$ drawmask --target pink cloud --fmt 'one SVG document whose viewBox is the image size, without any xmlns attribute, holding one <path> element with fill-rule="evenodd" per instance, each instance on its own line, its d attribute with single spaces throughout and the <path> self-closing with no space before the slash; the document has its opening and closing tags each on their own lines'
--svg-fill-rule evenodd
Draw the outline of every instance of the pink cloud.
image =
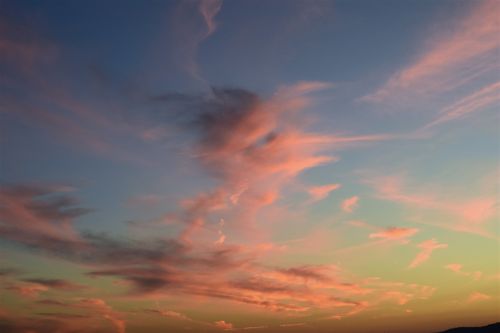
<svg viewBox="0 0 500 333">
<path fill-rule="evenodd" d="M 219 228 L 218 232 L 219 236 L 218 240 L 216 240 L 214 244 L 217 245 L 223 244 L 226 238 L 226 236 L 222 231 L 222 227 L 223 227 L 225 222 L 224 221 L 222 218 L 219 223 Z"/>
<path fill-rule="evenodd" d="M 344 200 L 341 205 L 342 210 L 348 213 L 352 213 L 357 207 L 358 206 L 359 198 L 358 196 L 354 196 Z"/>
<path fill-rule="evenodd" d="M 409 264 L 409 268 L 414 268 L 420 265 L 429 259 L 433 251 L 437 250 L 438 249 L 446 248 L 449 246 L 446 244 L 438 243 L 435 239 L 432 239 L 419 243 L 418 246 L 421 250 L 417 255 L 413 261 Z"/>
<path fill-rule="evenodd" d="M 312 201 L 318 201 L 323 199 L 327 197 L 331 192 L 340 188 L 342 186 L 339 184 L 328 184 L 326 185 L 325 185 L 310 187 L 307 191 L 311 197 Z"/>
<path fill-rule="evenodd" d="M 417 209 L 421 211 L 425 210 L 442 212 L 454 216 L 456 222 L 445 224 L 434 224 L 438 226 L 461 232 L 468 232 L 477 234 L 488 237 L 492 236 L 483 230 L 485 224 L 495 215 L 497 202 L 494 196 L 483 195 L 469 200 L 457 199 L 451 200 L 444 193 L 440 193 L 436 190 L 432 191 L 428 189 L 430 186 L 421 185 L 418 187 L 407 183 L 404 177 L 400 175 L 393 176 L 375 177 L 364 182 L 372 186 L 375 191 L 375 196 L 380 199 L 401 203 Z"/>
<path fill-rule="evenodd" d="M 450 207 L 450 209 L 455 211 L 459 214 L 462 215 L 465 220 L 475 224 L 480 223 L 487 220 L 492 217 L 495 213 L 495 209 L 496 201 L 494 198 L 487 198 L 480 198 L 465 202 L 461 206 L 461 208 L 459 204 L 455 207 Z"/>
<path fill-rule="evenodd" d="M 209 0 L 207 1 L 203 1 L 199 3 L 199 10 L 203 17 L 207 27 L 207 31 L 206 36 L 208 36 L 215 32 L 216 28 L 216 23 L 214 20 L 215 17 L 220 10 L 223 2 L 222 0 Z"/>
<path fill-rule="evenodd" d="M 478 280 L 483 276 L 482 272 L 478 271 L 471 272 L 467 272 L 462 270 L 463 266 L 460 264 L 452 263 L 454 264 L 449 264 L 444 267 L 449 270 L 450 270 L 459 275 L 472 277 L 473 279 Z"/>
<path fill-rule="evenodd" d="M 416 228 L 391 227 L 390 227 L 386 229 L 385 230 L 370 234 L 368 238 L 379 238 L 391 240 L 395 240 L 408 238 L 412 236 L 420 230 Z"/>
<path fill-rule="evenodd" d="M 444 267 L 446 268 L 456 273 L 457 273 L 461 272 L 462 266 L 461 264 L 449 264 Z"/>
<path fill-rule="evenodd" d="M 210 106 L 205 113 L 203 106 L 199 122 L 199 140 L 194 149 L 194 155 L 219 181 L 218 186 L 210 192 L 198 194 L 198 198 L 186 200 L 191 207 L 186 207 L 182 219 L 187 225 L 184 239 L 192 237 L 195 232 L 201 231 L 209 217 L 216 208 L 227 215 L 231 214 L 231 221 L 238 221 L 239 225 L 251 224 L 261 210 L 274 204 L 279 198 L 284 187 L 303 171 L 334 161 L 334 157 L 323 154 L 321 152 L 332 147 L 338 139 L 331 136 L 304 132 L 302 123 L 297 120 L 299 112 L 313 101 L 308 94 L 319 89 L 326 89 L 330 85 L 318 82 L 302 82 L 296 85 L 280 88 L 272 98 L 264 100 L 249 92 L 232 90 L 215 91 L 213 99 L 209 102 Z M 322 190 L 321 195 L 325 195 L 327 188 L 315 191 L 316 195 Z M 229 108 L 227 103 L 234 104 Z"/>
<path fill-rule="evenodd" d="M 71 304 L 71 306 L 89 309 L 95 311 L 101 315 L 105 319 L 109 321 L 115 328 L 117 333 L 125 333 L 126 329 L 126 325 L 125 321 L 121 318 L 120 314 L 113 310 L 104 300 L 96 298 L 82 298 Z"/>
<path fill-rule="evenodd" d="M 490 84 L 471 94 L 466 96 L 441 110 L 438 116 L 428 124 L 424 126 L 421 130 L 425 130 L 438 125 L 454 120 L 466 117 L 475 112 L 478 112 L 489 106 L 493 106 L 496 102 L 500 101 L 500 82 L 497 82 Z"/>
<path fill-rule="evenodd" d="M 496 13 L 500 10 L 498 1 L 492 0 L 477 2 L 471 12 L 455 26 L 451 34 L 438 36 L 434 36 L 434 40 L 426 50 L 418 56 L 415 62 L 392 76 L 387 83 L 373 93 L 363 98 L 369 101 L 380 101 L 403 94 L 414 93 L 438 93 L 465 83 L 484 72 L 493 70 L 497 67 L 495 50 L 500 46 L 500 42 L 497 37 L 500 32 Z M 473 68 L 472 74 L 470 68 Z"/>
<path fill-rule="evenodd" d="M 0 191 L 0 199 L 3 203 L 0 209 L 0 235 L 16 241 L 33 245 L 38 245 L 51 246 L 55 241 L 66 242 L 78 242 L 80 238 L 78 233 L 73 228 L 72 223 L 75 218 L 88 212 L 88 210 L 74 206 L 78 201 L 64 192 L 68 191 L 63 187 L 46 185 L 48 186 L 32 184 L 34 185 L 14 186 L 4 186 Z M 46 194 L 53 194 L 53 197 L 47 197 Z"/>
<path fill-rule="evenodd" d="M 145 312 L 148 313 L 157 314 L 163 317 L 171 318 L 176 319 L 183 320 L 192 321 L 191 319 L 184 314 L 183 314 L 179 312 L 170 310 L 152 309 L 146 309 Z"/>
</svg>

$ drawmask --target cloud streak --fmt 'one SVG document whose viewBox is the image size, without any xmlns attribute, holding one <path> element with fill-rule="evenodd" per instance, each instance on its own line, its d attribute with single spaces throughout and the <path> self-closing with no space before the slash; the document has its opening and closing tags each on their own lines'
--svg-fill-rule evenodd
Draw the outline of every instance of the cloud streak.
<svg viewBox="0 0 500 333">
<path fill-rule="evenodd" d="M 369 238 L 379 238 L 389 240 L 397 240 L 406 239 L 412 236 L 418 232 L 419 230 L 416 228 L 393 227 L 392 227 L 390 227 L 386 229 L 378 232 L 372 233 L 369 236 Z"/>
<path fill-rule="evenodd" d="M 493 106 L 500 100 L 500 82 L 496 82 L 484 87 L 477 91 L 442 109 L 439 114 L 438 117 L 422 128 L 421 132 L 442 124 L 469 116 L 473 113 L 481 111 L 485 108 Z"/>
<path fill-rule="evenodd" d="M 336 190 L 340 188 L 342 186 L 339 184 L 325 184 L 327 185 L 314 186 L 307 189 L 307 191 L 310 196 L 312 201 L 319 201 L 325 199 L 331 192 Z"/>
<path fill-rule="evenodd" d="M 443 249 L 448 247 L 448 244 L 438 243 L 435 239 L 431 239 L 425 241 L 418 244 L 418 246 L 421 250 L 416 256 L 413 261 L 409 264 L 408 268 L 414 268 L 422 264 L 428 260 L 429 260 L 431 255 L 435 250 L 439 249 Z"/>
<path fill-rule="evenodd" d="M 200 72 L 199 64 L 196 59 L 200 44 L 216 31 L 217 25 L 215 19 L 223 4 L 223 0 L 206 0 L 204 1 L 183 1 L 179 3 L 172 18 L 172 26 L 175 36 L 176 54 L 177 60 L 183 68 L 187 71 L 189 75 L 205 84 L 208 88 L 208 84 Z"/>
<path fill-rule="evenodd" d="M 472 199 L 464 200 L 456 199 L 452 200 L 437 191 L 431 191 L 422 185 L 417 187 L 407 181 L 404 176 L 398 175 L 391 176 L 375 177 L 363 180 L 365 183 L 371 186 L 374 190 L 377 198 L 402 204 L 420 211 L 434 211 L 444 213 L 453 217 L 455 222 L 449 222 L 445 224 L 439 223 L 432 223 L 432 225 L 457 231 L 477 234 L 485 237 L 492 238 L 498 237 L 485 231 L 485 228 L 491 220 L 496 214 L 497 206 L 496 199 L 490 195 L 479 195 Z"/>
<path fill-rule="evenodd" d="M 390 77 L 386 84 L 373 93 L 364 97 L 365 101 L 379 102 L 406 94 L 435 94 L 466 83 L 481 73 L 498 69 L 496 50 L 500 47 L 500 43 L 497 37 L 500 31 L 497 14 L 500 9 L 498 1 L 493 0 L 477 1 L 468 15 L 459 22 L 450 34 L 437 37 L 426 50 L 412 64 Z"/>
</svg>

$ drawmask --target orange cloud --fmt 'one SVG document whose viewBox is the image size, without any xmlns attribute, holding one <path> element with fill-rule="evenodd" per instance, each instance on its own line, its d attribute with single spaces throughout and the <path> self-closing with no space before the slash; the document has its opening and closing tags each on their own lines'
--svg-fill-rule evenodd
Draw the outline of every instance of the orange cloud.
<svg viewBox="0 0 500 333">
<path fill-rule="evenodd" d="M 73 306 L 83 308 L 87 308 L 95 311 L 112 324 L 115 328 L 117 333 L 125 333 L 126 329 L 125 320 L 121 319 L 120 315 L 111 308 L 104 300 L 96 298 L 82 298 L 71 304 Z"/>
<path fill-rule="evenodd" d="M 53 186 L 34 185 L 14 186 L 3 186 L 0 190 L 0 199 L 3 203 L 0 207 L 0 235 L 7 238 L 35 246 L 38 245 L 50 247 L 55 246 L 56 242 L 78 242 L 80 238 L 78 234 L 73 228 L 72 223 L 75 218 L 88 212 L 88 210 L 73 206 L 79 202 L 72 197 L 66 194 L 67 190 L 65 187 Z M 47 197 L 48 194 L 53 194 L 53 197 Z"/>
<path fill-rule="evenodd" d="M 437 250 L 438 249 L 446 248 L 449 246 L 446 244 L 438 243 L 435 239 L 432 239 L 425 241 L 418 244 L 418 247 L 422 249 L 417 255 L 411 263 L 409 264 L 409 268 L 414 268 L 420 265 L 429 259 L 433 251 Z"/>
<path fill-rule="evenodd" d="M 219 320 L 221 321 L 217 321 L 214 323 L 215 327 L 225 330 L 232 330 L 233 328 L 233 324 L 231 323 L 226 322 L 223 320 Z"/>
<path fill-rule="evenodd" d="M 31 298 L 34 297 L 38 297 L 38 295 L 42 292 L 47 291 L 49 288 L 46 286 L 40 284 L 32 283 L 28 283 L 24 284 L 18 284 L 9 286 L 4 289 L 9 290 L 17 293 L 22 296 Z"/>
<path fill-rule="evenodd" d="M 491 296 L 489 295 L 478 292 L 473 292 L 469 297 L 467 300 L 467 302 L 472 303 L 481 301 L 485 301 L 491 299 Z"/>
<path fill-rule="evenodd" d="M 175 319 L 191 321 L 191 319 L 182 313 L 170 310 L 152 309 L 146 309 L 145 312 L 148 313 L 157 314 L 163 317 L 171 318 Z"/>
<path fill-rule="evenodd" d="M 476 280 L 479 280 L 483 274 L 479 271 L 471 272 L 466 272 L 462 270 L 463 266 L 461 264 L 457 264 L 456 263 L 452 264 L 449 264 L 444 267 L 449 270 L 450 270 L 459 275 L 468 276 L 469 276 Z"/>
</svg>

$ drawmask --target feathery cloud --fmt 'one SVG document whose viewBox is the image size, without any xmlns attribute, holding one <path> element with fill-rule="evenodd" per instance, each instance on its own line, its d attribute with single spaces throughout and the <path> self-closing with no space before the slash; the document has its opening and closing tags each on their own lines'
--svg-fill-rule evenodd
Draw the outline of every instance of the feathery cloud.
<svg viewBox="0 0 500 333">
<path fill-rule="evenodd" d="M 433 252 L 434 251 L 438 249 L 448 248 L 448 244 L 438 243 L 435 239 L 431 239 L 425 241 L 418 244 L 418 246 L 421 250 L 414 259 L 409 265 L 408 267 L 410 268 L 414 268 L 420 265 L 428 260 Z"/>
<path fill-rule="evenodd" d="M 378 102 L 408 94 L 436 94 L 464 84 L 482 74 L 498 68 L 496 51 L 500 45 L 498 37 L 500 30 L 497 14 L 500 9 L 500 3 L 495 0 L 488 0 L 475 3 L 470 13 L 456 25 L 451 34 L 435 37 L 431 44 L 412 64 L 390 77 L 389 81 L 373 93 L 362 98 L 367 101 Z"/>
</svg>

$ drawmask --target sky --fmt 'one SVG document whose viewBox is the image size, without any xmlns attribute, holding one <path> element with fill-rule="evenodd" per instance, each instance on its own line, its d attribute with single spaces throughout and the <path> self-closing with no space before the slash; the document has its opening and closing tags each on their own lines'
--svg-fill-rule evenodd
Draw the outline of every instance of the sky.
<svg viewBox="0 0 500 333">
<path fill-rule="evenodd" d="M 500 321 L 499 176 L 500 0 L 261 1 L 239 0 L 55 1 L 0 1 L 0 331 L 8 333 L 274 332 L 434 332 L 457 326 L 483 325 Z"/>
</svg>

